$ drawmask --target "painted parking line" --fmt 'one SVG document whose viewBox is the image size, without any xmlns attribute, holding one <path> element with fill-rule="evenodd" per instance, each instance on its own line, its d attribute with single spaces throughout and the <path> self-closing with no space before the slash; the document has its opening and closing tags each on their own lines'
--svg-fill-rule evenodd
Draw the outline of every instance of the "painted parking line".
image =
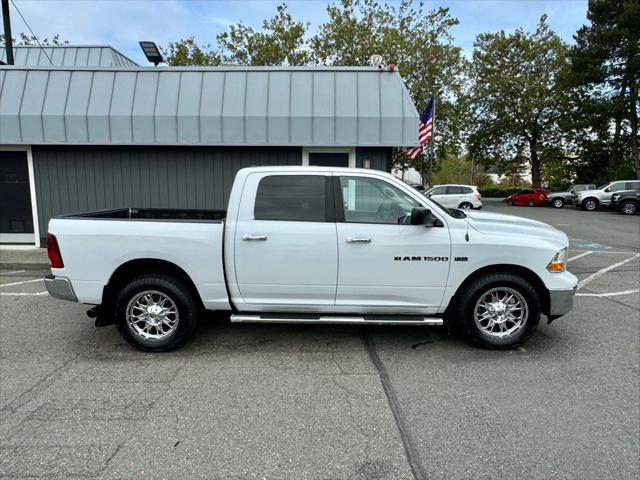
<svg viewBox="0 0 640 480">
<path fill-rule="evenodd" d="M 640 257 L 640 253 L 639 253 L 632 256 L 621 261 L 603 268 L 590 275 L 582 280 L 578 284 L 578 289 L 582 288 L 587 284 L 603 275 L 611 270 L 621 266 L 634 260 Z"/>
<path fill-rule="evenodd" d="M 33 279 L 17 282 L 8 283 L 4 284 L 0 284 L 0 287 L 5 287 L 19 285 L 23 284 L 36 282 L 40 281 L 44 281 L 43 280 L 42 278 L 36 278 L 38 279 Z"/>
<path fill-rule="evenodd" d="M 26 271 L 24 270 L 19 270 L 15 271 L 10 271 L 8 272 L 0 271 L 0 276 L 9 276 L 14 274 L 23 273 Z"/>
<path fill-rule="evenodd" d="M 23 292 L 0 292 L 0 296 L 38 296 L 45 295 L 49 292 L 45 291 L 42 291 L 44 292 L 27 293 Z"/>
<path fill-rule="evenodd" d="M 585 252 L 584 252 L 575 256 L 568 258 L 568 260 L 566 261 L 570 262 L 594 253 L 593 251 L 587 251 Z"/>
<path fill-rule="evenodd" d="M 576 293 L 576 296 L 591 297 L 608 297 L 625 295 L 632 294 L 640 292 L 640 289 L 630 289 L 632 290 L 627 290 L 623 291 L 606 293 Z"/>
</svg>

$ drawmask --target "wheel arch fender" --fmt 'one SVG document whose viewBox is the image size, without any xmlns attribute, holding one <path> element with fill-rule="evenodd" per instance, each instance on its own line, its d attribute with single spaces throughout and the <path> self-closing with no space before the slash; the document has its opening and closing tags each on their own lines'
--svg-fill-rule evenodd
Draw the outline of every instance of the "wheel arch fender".
<svg viewBox="0 0 640 480">
<path fill-rule="evenodd" d="M 464 281 L 460 284 L 451 298 L 445 313 L 448 317 L 453 308 L 456 303 L 459 296 L 469 284 L 478 278 L 491 273 L 510 273 L 518 275 L 529 281 L 540 297 L 541 307 L 542 314 L 548 314 L 550 306 L 550 294 L 542 279 L 533 271 L 526 267 L 520 265 L 510 264 L 494 264 L 479 268 L 466 277 Z"/>
<path fill-rule="evenodd" d="M 102 301 L 98 316 L 96 318 L 96 326 L 103 326 L 115 323 L 113 308 L 117 294 L 126 283 L 137 277 L 147 274 L 164 274 L 172 276 L 181 281 L 187 288 L 201 309 L 204 309 L 202 299 L 193 281 L 186 271 L 176 264 L 169 261 L 155 258 L 140 258 L 127 261 L 116 268 L 111 275 L 103 290 Z"/>
</svg>

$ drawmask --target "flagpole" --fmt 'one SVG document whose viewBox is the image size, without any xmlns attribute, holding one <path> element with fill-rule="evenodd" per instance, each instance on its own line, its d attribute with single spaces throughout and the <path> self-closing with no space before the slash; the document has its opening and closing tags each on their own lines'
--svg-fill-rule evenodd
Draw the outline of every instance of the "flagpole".
<svg viewBox="0 0 640 480">
<path fill-rule="evenodd" d="M 432 126 L 431 151 L 429 167 L 429 178 L 430 188 L 433 184 L 433 165 L 435 157 L 435 136 L 436 114 L 437 90 L 435 90 L 433 96 Z"/>
</svg>

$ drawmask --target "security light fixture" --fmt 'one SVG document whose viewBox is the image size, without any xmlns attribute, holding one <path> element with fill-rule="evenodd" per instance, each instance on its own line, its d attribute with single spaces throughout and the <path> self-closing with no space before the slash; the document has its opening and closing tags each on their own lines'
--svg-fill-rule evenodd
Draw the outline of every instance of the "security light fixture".
<svg viewBox="0 0 640 480">
<path fill-rule="evenodd" d="M 160 63 L 164 62 L 162 55 L 157 46 L 154 42 L 150 41 L 139 41 L 139 44 L 143 51 L 148 61 L 152 63 L 156 66 Z"/>
</svg>

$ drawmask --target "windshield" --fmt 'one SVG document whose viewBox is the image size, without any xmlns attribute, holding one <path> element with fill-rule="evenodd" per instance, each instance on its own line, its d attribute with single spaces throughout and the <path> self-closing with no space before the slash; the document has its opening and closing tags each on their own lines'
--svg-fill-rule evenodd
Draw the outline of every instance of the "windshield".
<svg viewBox="0 0 640 480">
<path fill-rule="evenodd" d="M 602 190 L 604 189 L 610 185 L 611 185 L 611 181 L 610 183 L 605 184 L 597 188 L 598 190 Z"/>
</svg>

